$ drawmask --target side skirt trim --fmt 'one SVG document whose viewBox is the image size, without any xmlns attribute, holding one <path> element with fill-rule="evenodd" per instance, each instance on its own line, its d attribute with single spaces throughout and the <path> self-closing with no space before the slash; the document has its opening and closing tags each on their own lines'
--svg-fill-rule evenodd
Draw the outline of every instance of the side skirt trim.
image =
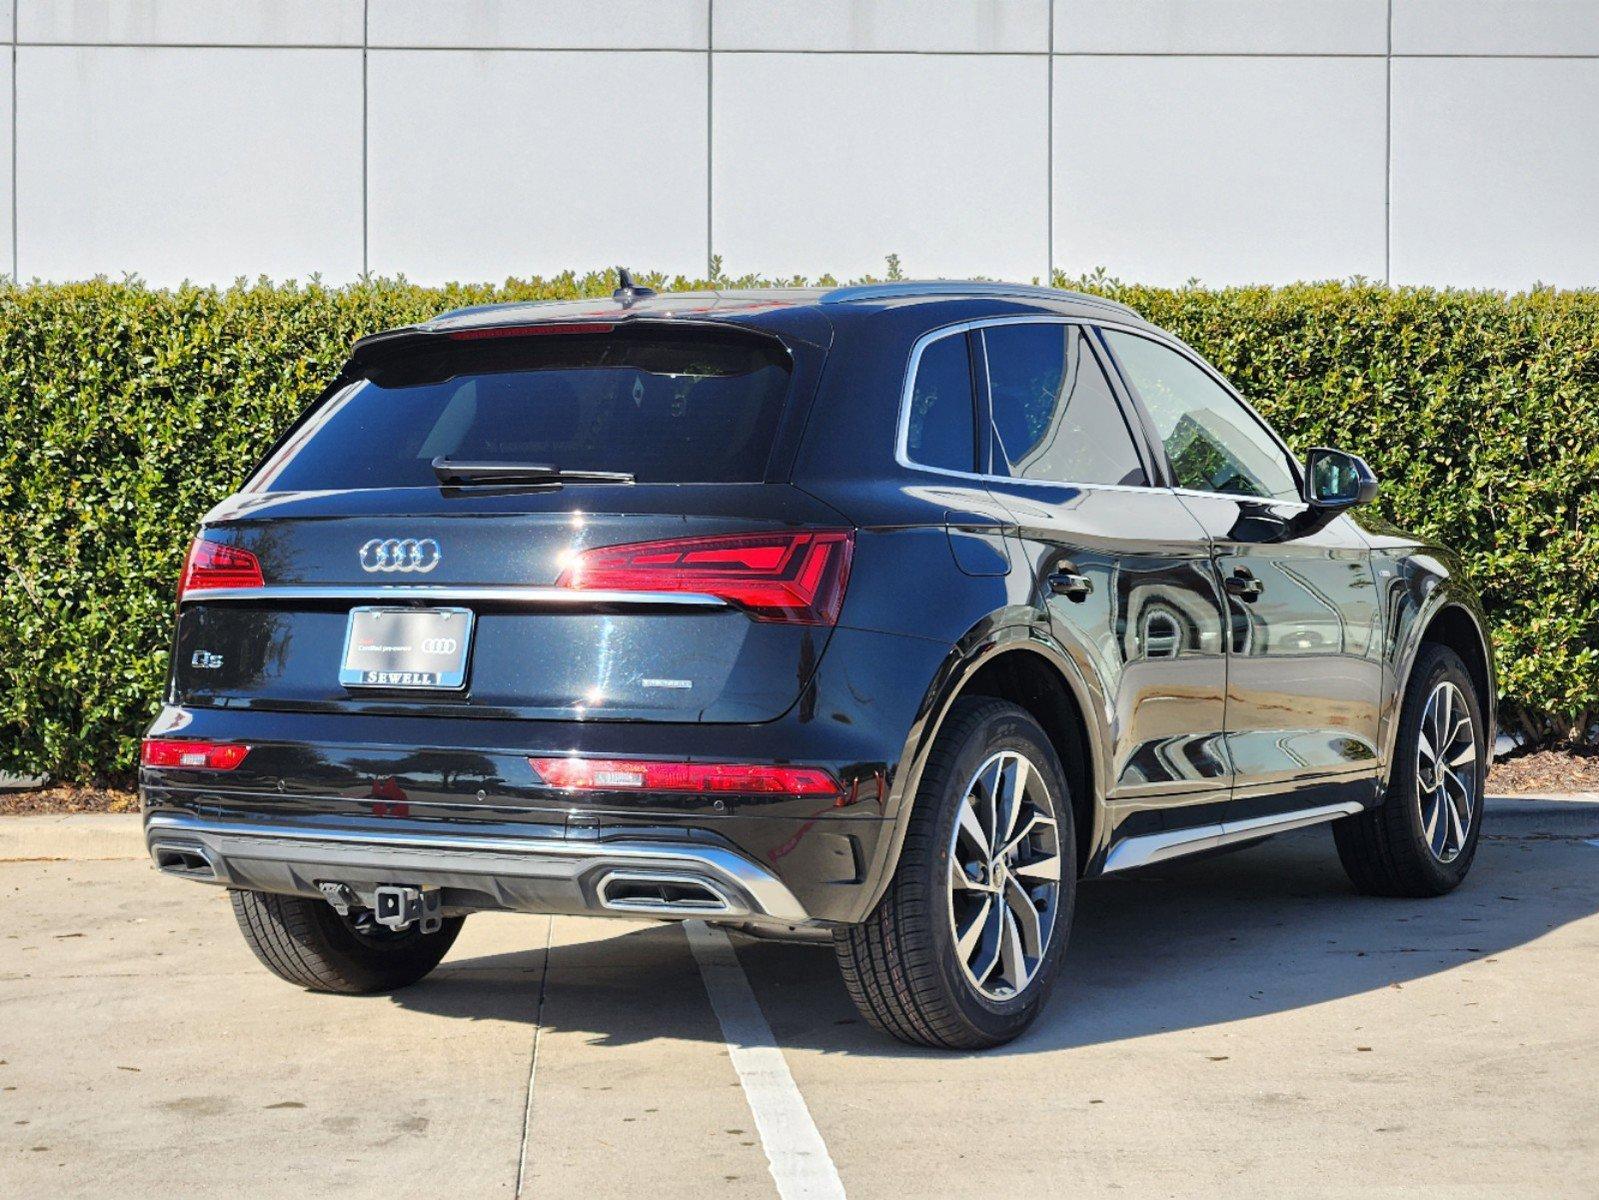
<svg viewBox="0 0 1599 1200">
<path fill-rule="evenodd" d="M 1364 806 L 1356 800 L 1290 812 L 1132 837 L 1114 844 L 1106 857 L 1102 871 L 1106 874 L 1192 854 L 1222 846 L 1334 820 L 1362 812 Z"/>
</svg>

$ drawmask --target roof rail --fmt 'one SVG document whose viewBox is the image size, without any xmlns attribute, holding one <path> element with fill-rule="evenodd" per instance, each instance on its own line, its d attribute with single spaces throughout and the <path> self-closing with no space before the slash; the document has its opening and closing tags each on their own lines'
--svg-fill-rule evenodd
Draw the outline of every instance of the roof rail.
<svg viewBox="0 0 1599 1200">
<path fill-rule="evenodd" d="M 1011 297 L 1075 302 L 1094 305 L 1136 316 L 1140 315 L 1128 305 L 1090 294 L 1041 286 L 1009 283 L 947 280 L 927 280 L 855 285 L 832 289 L 820 298 L 821 303 L 842 303 L 859 300 L 945 295 Z"/>
</svg>

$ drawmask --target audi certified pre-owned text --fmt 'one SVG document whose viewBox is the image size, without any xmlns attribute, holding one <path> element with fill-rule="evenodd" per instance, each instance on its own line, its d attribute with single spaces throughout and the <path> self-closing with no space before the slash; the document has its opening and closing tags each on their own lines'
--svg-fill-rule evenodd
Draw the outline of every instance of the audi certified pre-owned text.
<svg viewBox="0 0 1599 1200">
<path fill-rule="evenodd" d="M 851 996 L 877 1028 L 912 1043 L 974 1049 L 1013 1039 L 1038 1015 L 1061 968 L 1078 881 L 1322 824 L 1355 885 L 1378 895 L 1436 896 L 1462 881 L 1477 849 L 1496 688 L 1482 611 L 1453 554 L 1371 514 L 1378 481 L 1360 458 L 1328 447 L 1295 454 L 1207 362 L 1125 306 L 1085 295 L 1009 285 L 938 283 L 655 296 L 626 279 L 611 300 L 470 308 L 366 339 L 235 495 L 206 515 L 182 572 L 169 690 L 143 745 L 141 786 L 147 847 L 162 872 L 228 887 L 243 935 L 268 969 L 303 988 L 377 992 L 414 983 L 440 962 L 469 914 L 493 910 L 712 921 L 766 937 L 831 942 Z"/>
</svg>

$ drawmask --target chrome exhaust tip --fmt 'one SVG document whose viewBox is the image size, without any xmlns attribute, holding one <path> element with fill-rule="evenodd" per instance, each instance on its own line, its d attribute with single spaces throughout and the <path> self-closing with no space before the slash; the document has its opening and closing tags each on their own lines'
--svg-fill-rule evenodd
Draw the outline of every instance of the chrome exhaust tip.
<svg viewBox="0 0 1599 1200">
<path fill-rule="evenodd" d="M 596 894 L 600 906 L 607 910 L 648 915 L 689 917 L 715 915 L 744 915 L 749 911 L 712 882 L 694 875 L 632 870 L 614 870 L 605 874 L 597 883 Z"/>
<path fill-rule="evenodd" d="M 165 873 L 203 880 L 213 880 L 221 878 L 207 851 L 200 845 L 156 842 L 149 847 L 150 854 L 157 868 Z"/>
</svg>

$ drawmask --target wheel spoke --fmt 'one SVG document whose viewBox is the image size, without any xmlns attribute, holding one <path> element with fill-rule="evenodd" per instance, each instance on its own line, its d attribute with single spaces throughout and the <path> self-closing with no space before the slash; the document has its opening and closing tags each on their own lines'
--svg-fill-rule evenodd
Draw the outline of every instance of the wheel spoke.
<svg viewBox="0 0 1599 1200">
<path fill-rule="evenodd" d="M 957 939 L 957 952 L 963 964 L 969 964 L 986 927 L 990 912 L 995 902 L 993 896 L 983 897 L 980 906 L 963 931 L 959 932 Z"/>
<path fill-rule="evenodd" d="M 974 805 L 975 795 L 969 794 L 961 803 L 959 811 L 959 830 L 968 840 L 985 864 L 992 856 L 990 841 L 982 820 Z"/>
<path fill-rule="evenodd" d="M 1450 836 L 1445 843 L 1457 852 L 1464 848 L 1466 840 L 1466 831 L 1470 818 L 1468 809 L 1463 820 L 1460 806 L 1448 794 L 1446 787 L 1443 791 L 1443 802 L 1441 806 L 1447 809 L 1449 832 Z"/>
<path fill-rule="evenodd" d="M 1418 755 L 1426 761 L 1430 767 L 1437 762 L 1437 753 L 1427 735 L 1424 720 L 1423 727 L 1418 736 Z"/>
<path fill-rule="evenodd" d="M 1423 818 L 1424 824 L 1423 830 L 1425 838 L 1430 845 L 1435 845 L 1435 837 L 1441 817 L 1442 802 L 1439 793 L 1435 790 L 1430 792 L 1422 791 Z M 1430 811 L 1427 806 L 1430 801 Z"/>
<path fill-rule="evenodd" d="M 1443 786 L 1441 791 L 1449 807 L 1451 820 L 1454 822 L 1457 848 L 1464 848 L 1465 833 L 1470 824 L 1473 805 L 1473 790 L 1465 779 L 1452 769 L 1446 769 Z"/>
<path fill-rule="evenodd" d="M 1449 844 L 1451 819 L 1449 814 L 1450 804 L 1445 789 L 1440 786 L 1433 794 L 1433 820 L 1428 838 L 1429 844 L 1440 858 L 1445 857 Z"/>
<path fill-rule="evenodd" d="M 1003 913 L 1006 906 L 995 898 L 990 900 L 984 908 L 979 939 L 976 951 L 976 960 L 968 963 L 972 976 L 980 987 L 985 986 L 988 980 L 1000 963 L 1003 934 Z"/>
<path fill-rule="evenodd" d="M 1004 855 L 1021 852 L 1022 847 L 1034 834 L 1055 829 L 1055 819 L 1034 812 L 1029 815 L 1027 819 L 1002 848 L 1000 853 Z"/>
<path fill-rule="evenodd" d="M 1050 854 L 1028 862 L 1018 864 L 1011 868 L 1012 874 L 1032 879 L 1053 881 L 1058 883 L 1061 878 L 1061 857 L 1057 854 Z"/>
<path fill-rule="evenodd" d="M 1020 992 L 1031 978 L 1016 914 L 1009 904 L 1000 906 L 1003 918 L 1002 929 L 1002 957 L 1005 973 L 1014 991 Z"/>
<path fill-rule="evenodd" d="M 1044 934 L 1040 914 L 1030 894 L 1015 879 L 1007 881 L 1004 898 L 1010 907 L 1021 931 L 1023 946 L 1027 954 L 1036 959 L 1041 956 L 1044 939 Z"/>
<path fill-rule="evenodd" d="M 1468 738 L 1457 752 L 1446 762 L 1450 768 L 1462 766 L 1474 762 L 1476 755 L 1476 750 L 1474 742 Z"/>
<path fill-rule="evenodd" d="M 999 788 L 996 793 L 996 815 L 994 845 L 1006 844 L 1012 836 L 1024 803 L 1025 791 L 1030 768 L 1027 760 L 1019 755 L 1013 755 L 1003 762 L 1001 769 Z"/>
<path fill-rule="evenodd" d="M 978 814 L 982 821 L 986 846 L 996 845 L 998 840 L 996 835 L 997 817 L 1003 785 L 1003 760 L 997 757 L 979 776 L 972 791 L 982 802 L 978 808 Z"/>
</svg>

